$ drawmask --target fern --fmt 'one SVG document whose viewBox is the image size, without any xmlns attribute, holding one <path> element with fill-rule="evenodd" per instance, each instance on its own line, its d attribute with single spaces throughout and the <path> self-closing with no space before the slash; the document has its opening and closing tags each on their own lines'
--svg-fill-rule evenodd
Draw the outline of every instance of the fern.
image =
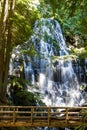
<svg viewBox="0 0 87 130">
<path fill-rule="evenodd" d="M 76 127 L 75 130 L 85 130 L 87 127 L 87 109 L 82 109 L 80 112 L 80 113 L 82 116 L 82 124 Z"/>
</svg>

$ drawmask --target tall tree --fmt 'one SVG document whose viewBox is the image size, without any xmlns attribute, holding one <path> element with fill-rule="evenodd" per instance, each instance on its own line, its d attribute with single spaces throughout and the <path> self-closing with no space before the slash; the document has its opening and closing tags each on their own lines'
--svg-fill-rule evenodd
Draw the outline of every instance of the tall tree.
<svg viewBox="0 0 87 130">
<path fill-rule="evenodd" d="M 8 81 L 9 67 L 10 59 L 13 47 L 23 43 L 29 38 L 29 36 L 32 32 L 33 25 L 37 18 L 38 17 L 37 10 L 33 8 L 32 4 L 32 0 L 1 0 L 0 3 L 0 102 L 2 102 L 6 100 L 7 85 Z M 14 9 L 15 6 L 15 11 Z"/>
<path fill-rule="evenodd" d="M 15 2 L 15 0 L 2 0 L 2 4 L 0 5 L 3 7 L 0 7 L 1 11 L 0 22 L 0 100 L 1 102 L 3 98 L 3 101 L 5 101 L 7 85 L 8 75 L 9 66 L 11 47 L 11 42 L 12 38 L 11 31 L 12 24 L 12 20 L 11 18 L 13 17 Z"/>
</svg>

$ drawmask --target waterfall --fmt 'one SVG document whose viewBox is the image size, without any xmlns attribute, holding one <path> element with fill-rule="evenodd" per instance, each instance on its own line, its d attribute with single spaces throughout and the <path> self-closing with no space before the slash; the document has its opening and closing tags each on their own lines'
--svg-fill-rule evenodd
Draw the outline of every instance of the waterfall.
<svg viewBox="0 0 87 130">
<path fill-rule="evenodd" d="M 37 54 L 34 55 L 34 57 L 30 57 L 29 55 L 25 54 L 23 55 L 24 67 L 25 79 L 31 81 L 33 85 L 38 85 L 39 87 L 39 91 L 43 96 L 43 102 L 45 102 L 47 106 L 77 106 L 82 104 L 83 103 L 84 103 L 83 95 L 81 94 L 79 86 L 78 79 L 74 71 L 72 66 L 72 62 L 68 59 L 63 59 L 64 56 L 68 56 L 69 54 L 67 50 L 67 47 L 64 39 L 63 36 L 60 25 L 56 20 L 48 18 L 49 19 L 45 19 L 43 18 L 41 19 L 36 21 L 33 32 L 34 32 L 30 39 L 26 42 L 24 46 L 28 46 L 31 43 L 37 53 Z M 30 49 L 27 47 L 26 47 L 26 49 Z M 56 57 L 56 58 L 54 61 L 53 59 Z"/>
<path fill-rule="evenodd" d="M 46 19 L 42 18 L 42 19 L 36 21 L 34 28 L 34 33 L 31 37 L 30 42 L 32 42 L 32 44 L 34 44 L 35 51 L 39 53 L 39 56 L 35 55 L 33 59 L 31 60 L 30 61 L 29 65 L 27 65 L 27 73 L 25 70 L 25 76 L 29 71 L 27 78 L 31 75 L 31 78 L 33 74 L 34 81 L 33 79 L 33 84 L 37 84 L 36 83 L 39 85 L 40 91 L 44 98 L 43 97 L 43 102 L 45 102 L 47 106 L 76 106 L 81 105 L 84 101 L 84 100 L 79 88 L 79 84 L 75 73 L 72 66 L 72 62 L 69 60 L 64 60 L 61 58 L 58 59 L 53 62 L 52 59 L 52 57 L 56 56 L 61 57 L 65 55 L 68 56 L 69 54 L 67 50 L 67 47 L 59 24 L 56 20 L 50 19 Z M 33 72 L 30 72 L 30 68 L 31 70 Z M 32 67 L 31 69 L 31 65 L 32 63 Z"/>
</svg>

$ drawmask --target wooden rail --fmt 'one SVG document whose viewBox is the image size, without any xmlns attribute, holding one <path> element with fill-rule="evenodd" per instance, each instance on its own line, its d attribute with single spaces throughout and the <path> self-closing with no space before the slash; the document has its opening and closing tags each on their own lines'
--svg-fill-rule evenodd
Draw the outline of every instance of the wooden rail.
<svg viewBox="0 0 87 130">
<path fill-rule="evenodd" d="M 29 126 L 38 127 L 36 126 L 45 127 L 45 126 L 52 127 L 73 127 L 83 124 L 87 123 L 87 117 L 84 121 L 83 119 L 82 116 L 83 118 L 81 111 L 84 110 L 87 112 L 87 107 L 52 107 L 40 106 L 42 107 L 34 106 L 0 106 L 0 127 L 5 127 L 3 126 L 8 127 L 25 126 Z"/>
</svg>

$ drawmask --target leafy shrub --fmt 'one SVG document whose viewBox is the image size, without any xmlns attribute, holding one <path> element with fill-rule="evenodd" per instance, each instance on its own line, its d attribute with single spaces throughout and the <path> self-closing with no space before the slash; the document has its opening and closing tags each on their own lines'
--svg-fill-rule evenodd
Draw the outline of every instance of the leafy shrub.
<svg viewBox="0 0 87 130">
<path fill-rule="evenodd" d="M 18 91 L 14 96 L 14 97 L 13 101 L 15 105 L 16 105 L 23 106 L 21 105 L 26 106 L 35 106 L 36 104 L 36 97 L 35 99 L 34 94 L 25 90 L 21 91 Z"/>
</svg>

